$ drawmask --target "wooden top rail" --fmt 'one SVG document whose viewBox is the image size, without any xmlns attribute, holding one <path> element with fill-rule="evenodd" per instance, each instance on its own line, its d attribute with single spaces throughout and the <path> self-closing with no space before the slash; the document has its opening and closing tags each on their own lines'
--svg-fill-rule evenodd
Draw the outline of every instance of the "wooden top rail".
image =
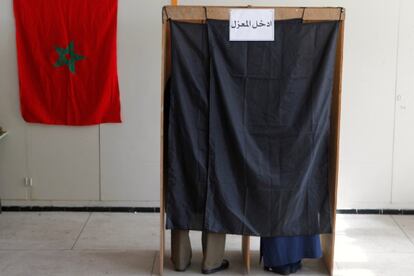
<svg viewBox="0 0 414 276">
<path fill-rule="evenodd" d="M 229 20 L 229 10 L 235 8 L 264 8 L 268 9 L 271 8 L 275 9 L 275 20 L 284 20 L 300 18 L 306 21 L 343 21 L 345 18 L 345 9 L 341 7 L 274 7 L 252 6 L 228 7 L 208 6 L 165 6 L 163 10 L 163 22 L 169 19 L 181 21 L 194 21 L 210 19 L 223 20 Z"/>
</svg>

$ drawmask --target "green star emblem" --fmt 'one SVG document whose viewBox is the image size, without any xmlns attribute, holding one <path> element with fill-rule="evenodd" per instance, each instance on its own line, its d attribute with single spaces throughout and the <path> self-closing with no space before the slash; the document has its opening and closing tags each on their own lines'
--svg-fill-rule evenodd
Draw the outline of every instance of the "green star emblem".
<svg viewBox="0 0 414 276">
<path fill-rule="evenodd" d="M 74 50 L 74 44 L 72 40 L 72 43 L 71 41 L 67 47 L 68 48 L 62 48 L 56 47 L 56 51 L 59 55 L 58 59 L 54 65 L 56 67 L 65 66 L 67 65 L 70 71 L 70 72 L 75 73 L 75 63 L 80 60 L 84 59 L 84 57 L 75 53 Z"/>
</svg>

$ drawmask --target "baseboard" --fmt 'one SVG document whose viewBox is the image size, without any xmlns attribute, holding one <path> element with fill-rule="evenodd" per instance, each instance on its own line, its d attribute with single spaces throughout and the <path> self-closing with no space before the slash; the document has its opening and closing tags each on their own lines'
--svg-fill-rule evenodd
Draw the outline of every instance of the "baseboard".
<svg viewBox="0 0 414 276">
<path fill-rule="evenodd" d="M 3 206 L 19 206 L 24 207 L 39 206 L 50 207 L 48 206 L 59 207 L 112 207 L 151 207 L 158 207 L 160 204 L 158 200 L 22 200 L 4 199 L 4 197 L 1 201 Z"/>
<path fill-rule="evenodd" d="M 1 211 L 10 212 L 98 212 L 141 213 L 159 213 L 161 208 L 157 207 L 128 207 L 116 206 L 112 207 L 108 206 L 15 206 L 9 205 L 11 206 L 3 206 Z M 361 214 L 390 215 L 414 215 L 414 209 L 338 209 L 336 214 L 352 214 L 357 215 Z"/>
<path fill-rule="evenodd" d="M 159 213 L 160 211 L 159 207 L 122 207 L 118 206 L 114 207 L 102 206 L 87 206 L 83 207 L 63 206 L 3 206 L 1 211 L 8 212 L 102 212 L 125 213 Z"/>
<path fill-rule="evenodd" d="M 366 214 L 385 215 L 414 215 L 414 209 L 338 209 L 336 214 Z"/>
</svg>

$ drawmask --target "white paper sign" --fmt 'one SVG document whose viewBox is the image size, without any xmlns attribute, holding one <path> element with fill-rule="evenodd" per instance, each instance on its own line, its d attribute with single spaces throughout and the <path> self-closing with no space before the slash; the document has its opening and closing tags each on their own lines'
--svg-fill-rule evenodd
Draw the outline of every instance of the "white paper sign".
<svg viewBox="0 0 414 276">
<path fill-rule="evenodd" d="M 230 27 L 229 35 L 230 33 L 229 41 L 274 41 L 274 9 L 255 9 L 247 8 L 245 9 L 231 9 L 230 14 L 229 29 Z"/>
</svg>

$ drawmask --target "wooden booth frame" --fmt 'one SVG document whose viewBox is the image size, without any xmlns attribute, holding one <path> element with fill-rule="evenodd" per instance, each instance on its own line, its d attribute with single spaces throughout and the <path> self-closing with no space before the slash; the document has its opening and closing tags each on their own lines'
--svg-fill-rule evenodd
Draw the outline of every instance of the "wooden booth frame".
<svg viewBox="0 0 414 276">
<path fill-rule="evenodd" d="M 329 275 L 333 275 L 334 265 L 334 257 L 336 214 L 338 181 L 339 153 L 339 142 L 341 103 L 344 31 L 345 9 L 340 7 L 253 7 L 256 8 L 275 8 L 275 20 L 283 20 L 299 18 L 305 22 L 332 21 L 339 21 L 339 32 L 336 55 L 336 60 L 331 115 L 331 131 L 330 144 L 333 158 L 330 159 L 329 170 L 329 188 L 332 216 L 332 234 L 322 234 L 321 238 L 323 254 L 323 260 Z M 166 185 L 165 162 L 163 154 L 164 148 L 164 90 L 166 82 L 170 75 L 171 61 L 170 50 L 170 33 L 168 21 L 173 20 L 197 23 L 203 23 L 208 19 L 229 20 L 229 10 L 232 8 L 252 8 L 251 6 L 237 7 L 197 6 L 165 6 L 162 11 L 162 58 L 161 87 L 161 131 L 160 198 L 160 240 L 159 263 L 159 274 L 163 276 L 165 253 L 165 201 Z M 242 236 L 242 256 L 246 274 L 250 271 L 250 236 Z"/>
</svg>

